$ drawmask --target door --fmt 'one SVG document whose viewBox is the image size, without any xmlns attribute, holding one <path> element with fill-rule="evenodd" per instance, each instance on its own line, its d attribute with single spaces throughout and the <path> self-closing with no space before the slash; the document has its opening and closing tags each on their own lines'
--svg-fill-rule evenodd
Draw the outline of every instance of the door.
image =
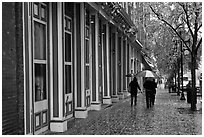
<svg viewBox="0 0 204 137">
<path fill-rule="evenodd" d="M 85 103 L 87 108 L 91 107 L 90 106 L 91 100 L 90 82 L 90 13 L 88 9 L 84 9 L 86 10 L 85 15 L 85 48 L 84 46 L 85 52 L 85 89 L 86 93 L 85 94 Z"/>
<path fill-rule="evenodd" d="M 65 108 L 64 114 L 66 119 L 69 118 L 73 117 L 73 80 L 73 52 L 72 48 L 73 42 L 72 43 L 73 32 L 73 28 L 72 26 L 73 22 L 72 18 L 73 12 L 73 7 L 74 7 L 73 3 L 66 2 L 68 3 L 64 3 L 64 24 L 64 61 L 64 84 L 65 94 L 64 98 Z"/>
<path fill-rule="evenodd" d="M 33 134 L 38 134 L 48 129 L 48 77 L 48 60 L 47 56 L 48 40 L 47 42 L 48 34 L 47 32 L 48 28 L 48 22 L 47 24 L 48 17 L 47 19 L 48 13 L 48 5 L 44 3 L 32 3 L 32 37 L 32 50 L 33 56 L 32 54 L 33 65 L 32 69 L 33 73 L 33 94 L 32 92 L 33 98 L 33 125 L 34 129 Z"/>
</svg>

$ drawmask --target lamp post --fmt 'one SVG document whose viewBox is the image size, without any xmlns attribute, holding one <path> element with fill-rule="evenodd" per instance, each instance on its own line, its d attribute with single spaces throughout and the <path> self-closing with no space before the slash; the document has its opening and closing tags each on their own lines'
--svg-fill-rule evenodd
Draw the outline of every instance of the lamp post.
<svg viewBox="0 0 204 137">
<path fill-rule="evenodd" d="M 186 100 L 184 95 L 183 86 L 183 44 L 181 40 L 180 39 L 180 43 L 181 57 L 181 82 L 182 86 L 181 90 L 182 92 L 181 91 L 181 96 L 180 100 Z M 181 31 L 180 32 L 181 34 Z"/>
<path fill-rule="evenodd" d="M 174 55 L 176 58 L 176 63 L 178 76 L 176 78 L 176 72 L 175 75 L 175 92 L 177 88 L 177 95 L 180 96 L 180 66 L 181 66 L 180 62 L 180 58 L 178 52 L 179 50 L 178 49 L 179 41 L 177 36 L 176 36 L 174 37 L 173 38 L 173 42 L 175 43 L 174 48 Z"/>
</svg>

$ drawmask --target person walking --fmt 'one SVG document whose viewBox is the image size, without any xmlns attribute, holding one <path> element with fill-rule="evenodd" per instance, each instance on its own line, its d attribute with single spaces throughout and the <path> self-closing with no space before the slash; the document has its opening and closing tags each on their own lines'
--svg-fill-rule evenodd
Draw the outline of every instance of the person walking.
<svg viewBox="0 0 204 137">
<path fill-rule="evenodd" d="M 153 91 L 150 96 L 151 104 L 151 106 L 154 106 L 155 98 L 156 93 L 157 83 L 156 84 L 155 79 L 153 79 L 152 83 L 152 87 Z"/>
<path fill-rule="evenodd" d="M 143 85 L 144 89 L 145 87 L 146 100 L 146 104 L 147 108 L 149 108 L 153 106 L 153 98 L 152 100 L 153 96 L 155 87 L 155 83 L 154 85 L 155 82 L 153 82 L 153 78 L 149 77 L 148 76 L 145 80 L 144 84 Z"/>
<path fill-rule="evenodd" d="M 137 94 L 138 90 L 137 89 L 141 90 L 139 85 L 137 81 L 137 79 L 138 78 L 134 77 L 133 81 L 131 81 L 129 85 L 129 89 L 131 96 L 131 106 L 133 106 L 133 101 L 134 99 L 134 104 L 136 107 L 137 101 Z"/>
</svg>

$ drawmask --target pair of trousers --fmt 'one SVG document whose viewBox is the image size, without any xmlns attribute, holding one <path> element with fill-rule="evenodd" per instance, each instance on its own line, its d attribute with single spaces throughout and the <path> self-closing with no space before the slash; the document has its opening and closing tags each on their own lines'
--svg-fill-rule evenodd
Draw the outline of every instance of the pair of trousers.
<svg viewBox="0 0 204 137">
<path fill-rule="evenodd" d="M 153 92 L 150 96 L 151 107 L 153 104 L 154 106 L 155 98 L 155 94 Z"/>
<path fill-rule="evenodd" d="M 147 92 L 146 93 L 146 104 L 147 108 L 151 107 L 151 103 L 152 101 L 151 97 L 151 93 Z"/>
<path fill-rule="evenodd" d="M 131 94 L 131 107 L 133 104 L 133 99 L 134 101 L 134 105 L 138 104 L 137 103 L 137 94 Z"/>
</svg>

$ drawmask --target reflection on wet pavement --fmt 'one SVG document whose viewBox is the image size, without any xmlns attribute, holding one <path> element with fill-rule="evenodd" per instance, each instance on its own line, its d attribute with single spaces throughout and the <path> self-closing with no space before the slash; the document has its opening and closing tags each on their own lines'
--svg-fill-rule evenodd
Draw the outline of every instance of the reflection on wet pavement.
<svg viewBox="0 0 204 137">
<path fill-rule="evenodd" d="M 81 135 L 202 135 L 202 108 L 194 113 L 190 109 L 190 104 L 186 103 L 186 101 L 180 101 L 179 96 L 175 96 L 171 94 L 164 90 L 157 90 L 156 101 L 154 107 L 149 109 L 146 108 L 145 96 L 144 92 L 138 95 L 138 99 L 137 106 L 131 107 L 130 104 L 130 98 L 125 99 L 113 104 L 113 105 L 106 107 L 102 110 L 98 111 L 93 111 L 89 112 L 88 118 L 84 119 L 75 119 L 68 122 L 68 131 L 61 133 L 48 132 L 47 134 L 58 134 Z"/>
</svg>

